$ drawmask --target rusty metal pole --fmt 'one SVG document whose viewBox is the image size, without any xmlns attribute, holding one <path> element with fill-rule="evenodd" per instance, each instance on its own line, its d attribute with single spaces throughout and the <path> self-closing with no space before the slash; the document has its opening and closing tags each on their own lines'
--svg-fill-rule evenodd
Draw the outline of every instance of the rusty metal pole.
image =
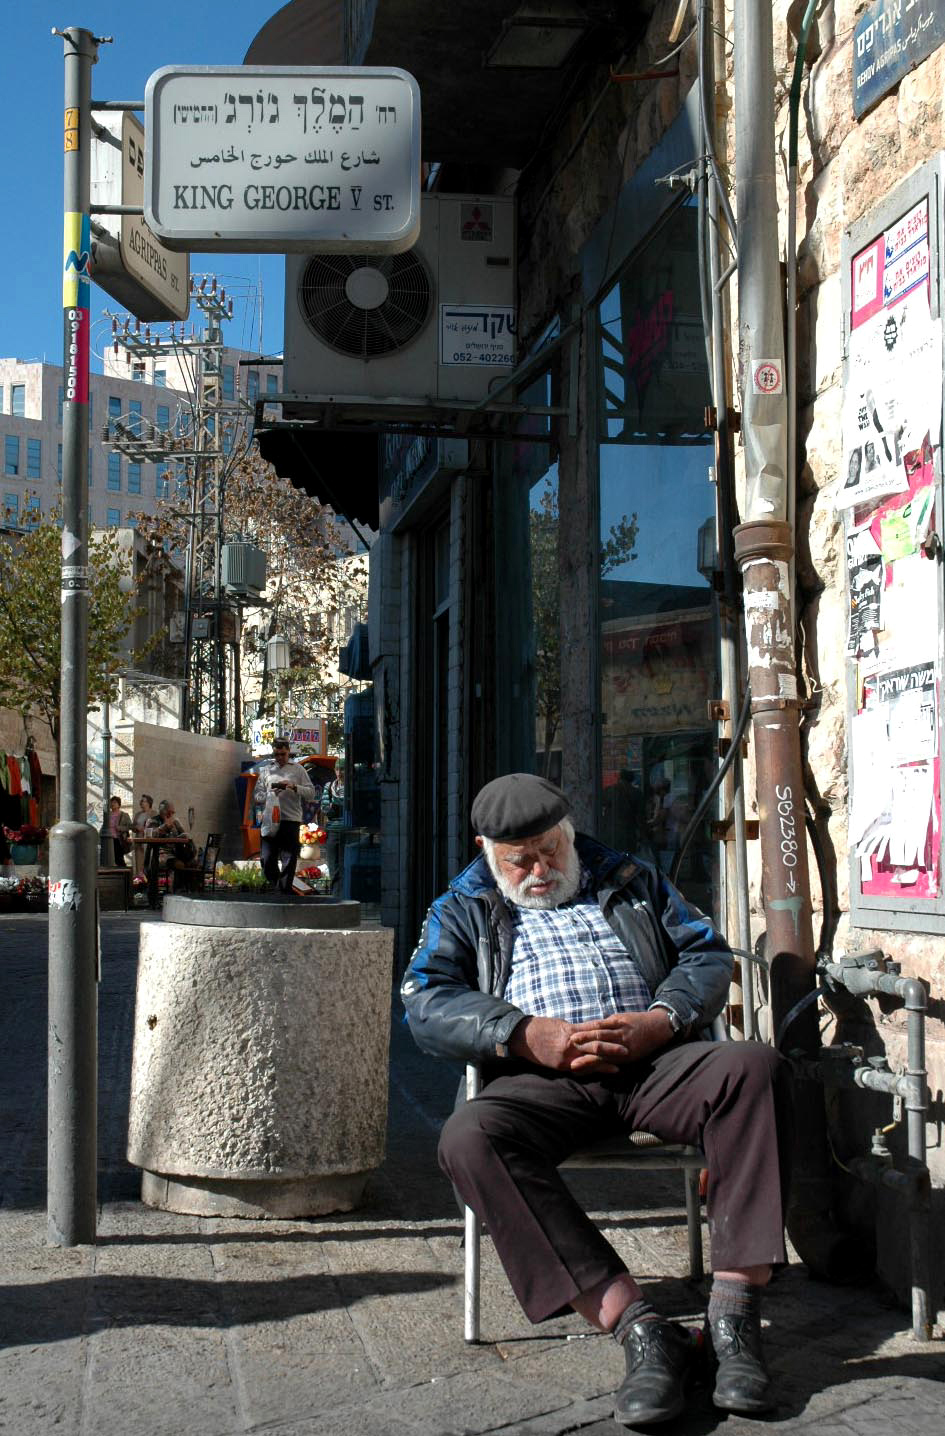
<svg viewBox="0 0 945 1436">
<path fill-rule="evenodd" d="M 770 966 L 770 996 L 774 1034 L 793 1005 L 813 988 L 815 960 L 808 865 L 790 570 L 793 545 L 787 520 L 760 520 L 736 526 L 734 533 L 736 558 L 742 571 L 749 675 L 752 689 L 752 717 L 762 865 L 762 888 L 766 925 L 766 952 Z M 811 1006 L 791 1023 L 791 1046 L 815 1049 L 818 1039 L 815 1007 Z"/>
<path fill-rule="evenodd" d="M 796 477 L 787 467 L 787 402 L 782 287 L 778 254 L 778 206 L 775 167 L 774 79 L 772 10 L 767 0 L 735 0 L 735 105 L 739 307 L 738 330 L 746 493 L 745 522 L 734 529 L 736 559 L 742 571 L 759 811 L 767 958 L 770 966 L 772 1037 L 778 1037 L 798 1003 L 815 990 L 815 962 L 807 852 L 791 576 L 794 541 L 788 492 Z M 811 1270 L 832 1279 L 849 1279 L 860 1259 L 856 1241 L 834 1225 L 823 1091 L 800 1079 L 794 1086 L 795 1150 L 787 1228 L 797 1251 Z M 811 1002 L 789 1021 L 786 1048 L 813 1050 L 819 1043 L 815 1006 Z"/>
</svg>

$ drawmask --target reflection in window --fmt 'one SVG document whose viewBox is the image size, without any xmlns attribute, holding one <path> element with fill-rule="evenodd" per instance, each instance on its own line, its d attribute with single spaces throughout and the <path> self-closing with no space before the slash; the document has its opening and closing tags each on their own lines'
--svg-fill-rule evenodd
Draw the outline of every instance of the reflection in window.
<svg viewBox="0 0 945 1436">
<path fill-rule="evenodd" d="M 603 840 L 671 869 L 681 836 L 714 771 L 714 732 L 707 718 L 707 705 L 716 688 L 716 642 L 708 574 L 700 571 L 700 533 L 715 516 L 714 490 L 709 480 L 714 451 L 704 418 L 709 393 L 698 284 L 696 216 L 690 205 L 675 210 L 630 262 L 601 302 L 598 315 L 600 540 L 601 802 Z M 708 819 L 690 844 L 679 872 L 679 884 L 694 901 L 710 910 L 716 907 L 716 848 L 710 839 Z"/>
</svg>

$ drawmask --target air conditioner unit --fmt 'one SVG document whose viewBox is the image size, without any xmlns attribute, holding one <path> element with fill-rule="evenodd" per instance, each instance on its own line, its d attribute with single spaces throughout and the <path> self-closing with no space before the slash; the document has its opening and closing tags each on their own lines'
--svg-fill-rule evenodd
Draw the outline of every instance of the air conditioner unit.
<svg viewBox="0 0 945 1436">
<path fill-rule="evenodd" d="M 331 400 L 341 406 L 346 399 L 383 401 L 384 409 L 461 401 L 478 403 L 515 364 L 515 212 L 512 198 L 433 193 L 422 197 L 420 238 L 410 251 L 392 255 L 315 254 L 286 256 L 286 302 L 283 389 L 286 394 Z"/>
</svg>

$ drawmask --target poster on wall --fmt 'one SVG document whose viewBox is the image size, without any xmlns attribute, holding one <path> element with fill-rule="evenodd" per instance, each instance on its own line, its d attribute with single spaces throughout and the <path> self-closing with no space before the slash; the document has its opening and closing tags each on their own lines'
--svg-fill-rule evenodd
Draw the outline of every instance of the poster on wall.
<svg viewBox="0 0 945 1436">
<path fill-rule="evenodd" d="M 843 460 L 834 503 L 845 513 L 849 619 L 846 654 L 854 666 L 854 703 L 850 727 L 851 786 L 849 840 L 863 897 L 936 900 L 941 894 L 941 802 L 939 610 L 942 573 L 930 538 L 935 520 L 942 395 L 941 325 L 932 315 L 928 296 L 931 261 L 928 197 L 922 197 L 852 257 L 850 334 L 842 413 Z"/>
</svg>

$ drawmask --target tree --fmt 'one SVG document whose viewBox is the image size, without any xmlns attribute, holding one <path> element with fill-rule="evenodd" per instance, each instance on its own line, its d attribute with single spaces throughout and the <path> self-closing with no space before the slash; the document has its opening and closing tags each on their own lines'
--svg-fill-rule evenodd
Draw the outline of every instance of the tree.
<svg viewBox="0 0 945 1436">
<path fill-rule="evenodd" d="M 560 720 L 561 700 L 560 593 L 558 538 L 559 524 L 557 484 L 548 477 L 538 499 L 538 504 L 529 509 L 532 582 L 533 625 L 535 638 L 535 693 L 536 715 L 541 730 L 544 776 L 548 775 L 553 747 Z M 611 527 L 609 537 L 600 545 L 600 578 L 637 557 L 634 550 L 638 531 L 637 513 L 632 513 Z"/>
<path fill-rule="evenodd" d="M 32 530 L 5 537 L 0 543 L 0 707 L 13 708 L 27 720 L 31 712 L 39 712 L 51 729 L 58 758 L 60 737 L 60 609 L 61 531 L 54 518 L 48 518 Z M 115 533 L 109 530 L 91 537 L 89 547 L 88 709 L 118 698 L 118 674 L 128 661 L 122 647 L 138 611 L 133 590 L 128 591 L 128 570 Z"/>
<path fill-rule="evenodd" d="M 329 738 L 336 743 L 340 735 L 340 708 L 346 685 L 336 672 L 340 633 L 351 610 L 360 615 L 364 603 L 367 568 L 367 556 L 355 554 L 350 530 L 325 506 L 284 480 L 253 451 L 228 463 L 222 485 L 222 540 L 251 540 L 266 555 L 267 579 L 264 608 L 246 604 L 248 630 L 254 630 L 256 642 L 249 646 L 264 654 L 266 639 L 277 634 L 288 639 L 292 658 L 291 669 L 279 675 L 270 674 L 262 664 L 260 712 L 272 714 L 279 699 L 291 693 L 294 706 L 329 717 Z M 139 516 L 139 529 L 145 536 L 184 553 L 191 537 L 191 511 L 186 492 L 181 499 L 160 502 L 155 516 Z"/>
</svg>

